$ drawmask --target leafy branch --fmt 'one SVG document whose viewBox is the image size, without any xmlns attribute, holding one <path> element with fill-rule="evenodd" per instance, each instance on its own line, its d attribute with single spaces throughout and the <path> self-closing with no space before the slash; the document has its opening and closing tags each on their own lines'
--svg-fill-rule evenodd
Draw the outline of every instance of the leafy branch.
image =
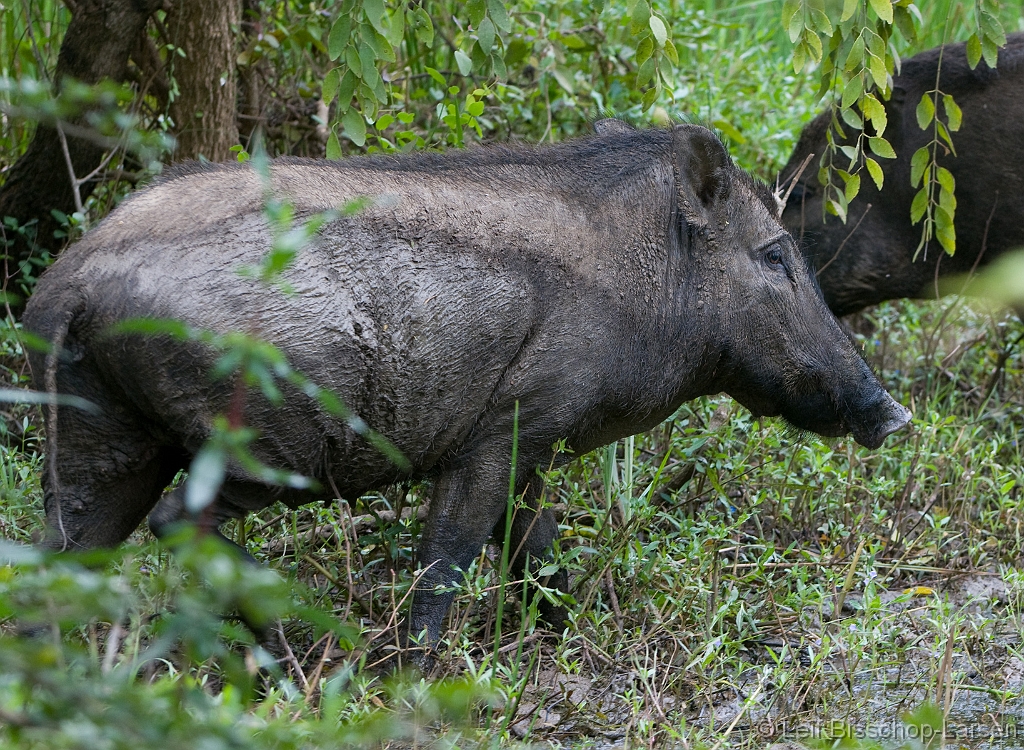
<svg viewBox="0 0 1024 750">
<path fill-rule="evenodd" d="M 956 240 L 954 221 L 956 205 L 955 190 L 955 180 L 951 172 L 938 164 L 940 146 L 946 154 L 957 155 L 949 132 L 959 130 L 962 120 L 962 113 L 952 96 L 938 89 L 939 72 L 936 73 L 936 88 L 922 94 L 916 109 L 916 116 L 919 127 L 923 130 L 932 125 L 932 139 L 915 152 L 911 162 L 911 187 L 921 186 L 914 199 L 911 208 L 911 222 L 915 225 L 923 220 L 922 235 L 914 256 L 915 260 L 920 252 L 925 249 L 934 235 L 948 254 L 954 255 Z M 940 118 L 938 111 L 940 104 L 946 118 L 945 124 Z M 941 72 L 941 53 L 938 67 Z"/>
<path fill-rule="evenodd" d="M 914 43 L 922 17 L 912 0 L 844 0 L 838 19 L 835 7 L 824 0 L 785 0 L 782 21 L 794 46 L 793 67 L 798 73 L 813 65 L 821 64 L 819 98 L 830 97 L 831 118 L 826 136 L 827 146 L 819 161 L 818 180 L 824 187 L 823 211 L 839 217 L 845 224 L 849 204 L 861 190 L 861 172 L 864 168 L 881 191 L 885 175 L 876 158 L 893 159 L 897 155 L 884 135 L 888 120 L 882 100 L 890 99 L 893 74 L 898 74 L 900 62 L 893 39 L 896 29 L 907 43 Z M 917 107 L 917 120 L 922 131 L 932 126 L 932 139 L 912 156 L 911 186 L 920 187 L 911 207 L 912 224 L 924 222 L 915 258 L 934 236 L 951 256 L 955 251 L 955 181 L 950 170 L 937 164 L 939 155 L 956 154 L 950 133 L 959 129 L 963 115 L 951 94 L 941 91 L 938 71 L 934 88 L 924 93 Z M 967 44 L 968 62 L 973 69 L 983 56 L 990 67 L 997 65 L 998 48 L 1007 42 L 998 18 L 999 0 L 973 0 L 974 30 Z M 949 10 L 947 20 L 964 9 L 961 4 Z M 855 131 L 848 138 L 844 125 Z M 945 122 L 938 115 L 940 105 Z"/>
<path fill-rule="evenodd" d="M 638 89 L 650 84 L 642 99 L 642 111 L 648 111 L 662 94 L 664 84 L 672 85 L 664 68 L 664 60 L 668 60 L 672 65 L 678 65 L 679 56 L 670 34 L 671 26 L 664 17 L 653 11 L 647 0 L 633 0 L 627 7 L 627 13 L 630 20 L 632 34 L 639 39 L 636 51 L 636 62 L 639 66 L 637 73 L 636 85 Z"/>
<path fill-rule="evenodd" d="M 920 129 L 925 130 L 932 126 L 932 136 L 929 142 L 914 153 L 911 164 L 911 187 L 920 187 L 911 206 L 911 221 L 915 225 L 923 221 L 921 238 L 914 256 L 915 260 L 923 250 L 926 256 L 928 243 L 934 236 L 949 255 L 953 255 L 956 249 L 955 214 L 957 203 L 955 195 L 955 180 L 950 170 L 939 165 L 940 148 L 944 155 L 952 154 L 955 159 L 956 152 L 950 133 L 958 131 L 962 122 L 962 112 L 951 94 L 943 92 L 940 87 L 942 55 L 941 49 L 934 88 L 923 93 L 916 109 L 916 117 Z M 994 68 L 997 62 L 998 48 L 1006 43 L 1005 33 L 995 14 L 998 10 L 998 0 L 976 0 L 974 5 L 976 26 L 967 44 L 968 64 L 973 70 L 984 56 L 987 65 Z M 940 107 L 946 121 L 942 121 L 939 112 Z"/>
<path fill-rule="evenodd" d="M 830 95 L 831 120 L 826 136 L 828 147 L 819 159 L 818 181 L 825 187 L 824 210 L 845 222 L 849 204 L 860 191 L 862 170 L 866 169 L 879 190 L 885 178 L 877 158 L 892 159 L 897 155 L 884 134 L 887 124 L 885 109 L 879 98 L 887 99 L 891 93 L 892 77 L 899 64 L 892 37 L 896 28 L 908 40 L 916 39 L 916 24 L 922 18 L 911 0 L 845 0 L 838 19 L 830 17 L 824 0 L 785 0 L 782 19 L 794 46 L 793 67 L 799 73 L 811 65 L 821 64 L 819 97 Z M 843 124 L 857 132 L 851 143 Z"/>
</svg>

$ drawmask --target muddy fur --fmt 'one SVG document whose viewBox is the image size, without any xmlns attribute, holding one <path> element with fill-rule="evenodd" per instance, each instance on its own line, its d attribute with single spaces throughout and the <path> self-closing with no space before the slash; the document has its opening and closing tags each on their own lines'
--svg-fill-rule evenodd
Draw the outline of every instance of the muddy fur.
<svg viewBox="0 0 1024 750">
<path fill-rule="evenodd" d="M 533 468 L 550 464 L 553 443 L 564 438 L 576 455 L 658 424 L 687 399 L 725 390 L 759 414 L 784 416 L 798 427 L 830 435 L 848 434 L 873 447 L 909 417 L 880 386 L 825 306 L 767 191 L 733 166 L 720 142 L 704 128 L 684 124 L 670 130 L 622 130 L 545 148 L 486 148 L 457 153 L 324 161 L 285 159 L 271 162 L 267 184 L 249 165 L 188 165 L 129 198 L 43 275 L 23 319 L 27 330 L 65 345 L 56 370 L 56 388 L 100 405 L 100 417 L 62 408 L 49 428 L 61 445 L 45 490 L 50 545 L 58 548 L 118 544 L 151 512 L 166 485 L 208 439 L 215 416 L 228 410 L 235 384 L 208 376 L 216 355 L 202 346 L 158 336 L 111 334 L 111 325 L 136 317 L 174 318 L 204 330 L 248 332 L 280 347 L 294 367 L 337 395 L 406 456 L 412 466 L 405 476 L 342 421 L 287 386 L 280 408 L 249 392 L 243 421 L 260 432 L 251 450 L 265 464 L 309 476 L 348 499 L 406 476 L 433 479 L 433 496 L 419 549 L 425 592 L 452 581 L 471 562 L 505 514 L 515 408 L 519 406 L 518 492 L 535 499 L 541 484 Z M 267 288 L 236 270 L 258 264 L 273 242 L 263 207 L 267 194 L 292 202 L 300 219 L 365 196 L 366 210 L 325 224 L 282 276 L 294 294 Z M 233 465 L 214 507 L 219 520 L 282 502 L 295 506 L 334 494 L 266 487 Z M 543 558 L 558 528 L 551 515 L 523 511 L 512 525 L 512 546 Z M 412 604 L 411 626 L 436 638 L 451 596 L 421 593 Z M 158 532 L 181 504 L 179 495 L 169 497 L 152 518 Z M 42 378 L 43 355 L 32 355 L 33 373 Z"/>
</svg>

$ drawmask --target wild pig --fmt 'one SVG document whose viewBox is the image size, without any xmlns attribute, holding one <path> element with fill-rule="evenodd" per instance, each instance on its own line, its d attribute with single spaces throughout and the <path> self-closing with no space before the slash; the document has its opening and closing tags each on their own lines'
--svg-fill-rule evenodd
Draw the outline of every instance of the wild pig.
<svg viewBox="0 0 1024 750">
<path fill-rule="evenodd" d="M 31 355 L 36 385 L 93 401 L 101 415 L 61 407 L 48 435 L 57 438 L 44 479 L 49 546 L 56 548 L 114 545 L 125 539 L 155 506 L 166 486 L 208 439 L 215 416 L 229 410 L 233 384 L 208 377 L 216 354 L 199 343 L 115 331 L 113 324 L 140 317 L 182 320 L 199 330 L 251 330 L 284 352 L 294 367 L 334 392 L 411 462 L 404 474 L 341 420 L 295 389 L 275 408 L 254 392 L 245 401 L 244 422 L 260 432 L 251 452 L 264 464 L 311 477 L 324 489 L 311 492 L 268 486 L 234 465 L 214 505 L 219 521 L 282 501 L 291 507 L 340 495 L 351 498 L 406 477 L 433 479 L 433 495 L 417 555 L 427 570 L 411 608 L 411 629 L 437 640 L 452 595 L 432 591 L 457 579 L 504 520 L 518 403 L 518 458 L 515 491 L 534 504 L 542 485 L 535 468 L 549 465 L 553 443 L 564 438 L 575 455 L 659 424 L 689 398 L 726 391 L 758 415 L 781 415 L 798 428 L 833 436 L 848 434 L 872 449 L 907 422 L 910 414 L 884 391 L 825 306 L 768 189 L 734 167 L 718 138 L 701 126 L 681 125 L 669 130 L 611 130 L 590 138 L 542 148 L 490 148 L 454 153 L 323 161 L 283 159 L 270 164 L 269 190 L 292 203 L 299 219 L 368 196 L 365 211 L 326 223 L 282 275 L 295 294 L 270 291 L 237 268 L 258 265 L 273 241 L 263 209 L 267 186 L 247 164 L 195 165 L 133 195 L 46 271 L 26 309 L 23 325 L 61 350 L 61 356 Z M 558 527 L 551 513 L 518 512 L 511 531 L 511 548 L 524 550 L 518 561 L 546 555 Z M 153 525 L 158 528 L 182 506 L 178 489 Z"/>
<path fill-rule="evenodd" d="M 984 264 L 1006 250 L 1024 246 L 1024 120 L 1024 34 L 1009 34 L 1006 47 L 1000 51 L 996 70 L 988 67 L 983 59 L 973 72 L 967 63 L 964 43 L 946 46 L 941 59 L 940 91 L 953 95 L 963 112 L 962 128 L 952 136 L 957 156 L 939 148 L 939 164 L 949 169 L 956 181 L 956 253 L 950 258 L 934 238 L 914 262 L 923 226 L 911 224 L 911 205 L 917 191 L 910 183 L 911 159 L 915 151 L 932 139 L 932 129 L 920 130 L 915 111 L 923 93 L 935 89 L 940 50 L 932 49 L 902 62 L 901 73 L 893 79 L 892 97 L 884 105 L 889 122 L 884 134 L 898 154 L 895 160 L 878 159 L 885 177 L 881 194 L 866 173 L 862 178 L 860 196 L 851 204 L 846 225 L 834 216 L 822 217 L 823 190 L 817 179 L 818 159 L 825 150 L 829 113 L 820 114 L 804 130 L 788 163 L 780 174 L 785 185 L 810 153 L 816 155 L 789 197 L 782 220 L 816 270 L 825 301 L 836 315 L 842 316 L 891 298 L 935 296 L 938 277 L 969 272 L 977 263 Z"/>
</svg>

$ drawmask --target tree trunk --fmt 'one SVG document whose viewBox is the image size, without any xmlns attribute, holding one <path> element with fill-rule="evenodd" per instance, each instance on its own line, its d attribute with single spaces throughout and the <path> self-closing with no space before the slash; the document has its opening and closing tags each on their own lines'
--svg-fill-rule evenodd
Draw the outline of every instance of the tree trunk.
<svg viewBox="0 0 1024 750">
<path fill-rule="evenodd" d="M 179 92 L 170 109 L 178 141 L 175 160 L 204 158 L 210 161 L 224 161 L 230 156 L 230 147 L 238 143 L 239 137 L 236 121 L 236 60 L 235 35 L 241 23 L 241 0 L 177 0 L 167 19 L 167 27 L 174 43 L 185 52 L 185 57 L 175 56 L 172 71 Z"/>
<path fill-rule="evenodd" d="M 8 230 L 5 237 L 11 244 L 4 283 L 14 310 L 19 312 L 28 290 L 27 277 L 36 276 L 39 269 L 31 267 L 31 259 L 40 259 L 43 250 L 56 254 L 65 241 L 53 235 L 60 225 L 52 214 L 53 209 L 68 215 L 76 210 L 72 180 L 57 130 L 40 124 L 26 152 L 13 166 L 0 190 L 0 217 L 12 216 L 23 226 L 35 219 L 34 242 Z M 93 85 L 104 79 L 123 81 L 128 77 L 128 60 L 146 26 L 149 17 L 161 4 L 161 0 L 78 0 L 72 5 L 73 15 L 59 53 L 54 84 L 58 91 L 65 77 Z M 67 147 L 74 173 L 80 180 L 100 165 L 105 152 L 103 147 L 85 139 L 67 136 Z M 97 184 L 98 180 L 80 185 L 80 197 L 85 200 Z"/>
<path fill-rule="evenodd" d="M 239 90 L 237 120 L 240 140 L 251 151 L 254 136 L 257 130 L 265 127 L 264 111 L 264 85 L 262 81 L 266 76 L 267 60 L 261 57 L 255 64 L 250 59 L 238 66 L 238 84 Z M 259 37 L 263 27 L 260 0 L 242 0 L 242 46 L 250 48 Z"/>
</svg>

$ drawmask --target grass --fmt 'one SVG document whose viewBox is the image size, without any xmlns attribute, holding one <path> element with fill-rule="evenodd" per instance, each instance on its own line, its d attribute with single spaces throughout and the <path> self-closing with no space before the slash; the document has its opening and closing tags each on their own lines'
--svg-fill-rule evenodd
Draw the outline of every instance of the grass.
<svg viewBox="0 0 1024 750">
<path fill-rule="evenodd" d="M 570 571 L 573 603 L 564 633 L 536 622 L 536 605 L 501 583 L 502 554 L 494 545 L 482 551 L 459 588 L 438 661 L 436 683 L 388 676 L 403 605 L 416 576 L 412 556 L 429 487 L 402 485 L 348 504 L 269 509 L 227 530 L 279 577 L 245 569 L 203 540 L 186 542 L 175 557 L 139 531 L 124 549 L 60 565 L 5 546 L 1 552 L 22 562 L 0 571 L 0 740 L 17 747 L 165 747 L 176 742 L 215 747 L 297 747 L 540 744 L 757 748 L 786 739 L 814 744 L 844 734 L 864 747 L 933 736 L 937 724 L 958 747 L 1019 747 L 1018 723 L 1024 722 L 1024 565 L 1021 433 L 1024 368 L 1017 342 L 1024 329 L 1016 318 L 957 299 L 882 305 L 847 322 L 890 392 L 916 414 L 912 430 L 891 437 L 878 452 L 790 431 L 776 421 L 758 422 L 727 397 L 698 398 L 662 426 L 548 473 L 546 498 L 561 519 L 558 562 Z M 776 25 L 777 3 L 708 3 L 686 19 L 693 65 L 662 104 L 667 113 L 721 122 L 736 130 L 732 151 L 742 165 L 770 180 L 816 107 L 806 81 L 792 74 Z M 41 529 L 39 413 L 30 407 L 6 405 L 0 457 L 0 530 L 6 539 L 27 542 Z M 25 386 L 23 352 L 10 342 L 2 352 L 5 386 Z M 258 619 L 256 636 L 228 613 L 240 611 Z M 923 9 L 929 24 L 943 9 L 937 2 Z"/>
</svg>

